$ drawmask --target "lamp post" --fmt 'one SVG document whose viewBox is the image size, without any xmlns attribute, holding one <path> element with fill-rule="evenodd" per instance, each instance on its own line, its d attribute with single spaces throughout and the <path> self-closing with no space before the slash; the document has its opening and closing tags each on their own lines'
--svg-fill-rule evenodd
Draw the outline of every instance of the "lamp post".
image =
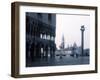
<svg viewBox="0 0 100 80">
<path fill-rule="evenodd" d="M 81 29 L 81 54 L 83 57 L 84 51 L 84 33 L 85 29 L 84 25 L 82 25 L 80 31 Z"/>
</svg>

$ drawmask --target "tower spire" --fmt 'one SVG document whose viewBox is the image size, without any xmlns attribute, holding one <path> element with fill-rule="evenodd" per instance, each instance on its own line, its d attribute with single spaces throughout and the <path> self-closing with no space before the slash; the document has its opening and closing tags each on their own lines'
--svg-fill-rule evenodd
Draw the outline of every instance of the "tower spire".
<svg viewBox="0 0 100 80">
<path fill-rule="evenodd" d="M 64 33 L 62 36 L 62 46 L 64 50 L 65 47 L 65 42 Z"/>
<path fill-rule="evenodd" d="M 65 39 L 63 34 L 62 36 L 62 41 L 60 47 L 60 49 L 64 49 L 65 47 Z"/>
</svg>

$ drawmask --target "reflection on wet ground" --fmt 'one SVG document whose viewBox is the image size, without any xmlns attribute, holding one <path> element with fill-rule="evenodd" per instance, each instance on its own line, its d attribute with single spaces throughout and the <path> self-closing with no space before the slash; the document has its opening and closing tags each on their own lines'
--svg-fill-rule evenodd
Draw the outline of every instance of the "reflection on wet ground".
<svg viewBox="0 0 100 80">
<path fill-rule="evenodd" d="M 65 56 L 55 56 L 55 58 L 47 58 L 37 59 L 33 61 L 32 62 L 29 58 L 26 63 L 26 67 L 33 67 L 46 66 L 54 66 L 67 65 L 76 65 L 85 64 L 89 64 L 89 56 L 82 56 L 84 57 L 80 56 L 78 57 L 74 57 L 67 55 L 63 55 Z"/>
</svg>

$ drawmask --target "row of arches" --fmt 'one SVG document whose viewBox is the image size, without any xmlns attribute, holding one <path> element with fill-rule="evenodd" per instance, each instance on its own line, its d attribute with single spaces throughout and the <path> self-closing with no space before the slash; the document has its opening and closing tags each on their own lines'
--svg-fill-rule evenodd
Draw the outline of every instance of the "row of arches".
<svg viewBox="0 0 100 80">
<path fill-rule="evenodd" d="M 56 45 L 53 43 L 49 44 L 43 43 L 38 43 L 34 42 L 31 44 L 30 45 L 27 41 L 26 46 L 26 58 L 29 58 L 33 61 L 37 59 L 48 58 L 54 58 L 55 57 L 55 53 Z"/>
</svg>

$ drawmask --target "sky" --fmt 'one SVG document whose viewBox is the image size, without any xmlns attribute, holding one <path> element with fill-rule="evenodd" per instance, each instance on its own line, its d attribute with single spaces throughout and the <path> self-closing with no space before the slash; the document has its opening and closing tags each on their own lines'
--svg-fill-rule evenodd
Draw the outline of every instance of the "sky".
<svg viewBox="0 0 100 80">
<path fill-rule="evenodd" d="M 90 16 L 88 15 L 79 15 L 69 14 L 71 15 L 67 14 L 57 14 L 56 17 L 56 33 L 55 42 L 58 49 L 62 41 L 62 35 L 64 35 L 65 41 L 65 47 L 68 47 L 68 44 L 70 46 L 74 44 L 75 43 L 78 45 L 76 46 L 81 46 L 81 30 L 80 29 L 83 24 L 85 28 L 84 35 L 84 48 L 90 48 Z"/>
</svg>

